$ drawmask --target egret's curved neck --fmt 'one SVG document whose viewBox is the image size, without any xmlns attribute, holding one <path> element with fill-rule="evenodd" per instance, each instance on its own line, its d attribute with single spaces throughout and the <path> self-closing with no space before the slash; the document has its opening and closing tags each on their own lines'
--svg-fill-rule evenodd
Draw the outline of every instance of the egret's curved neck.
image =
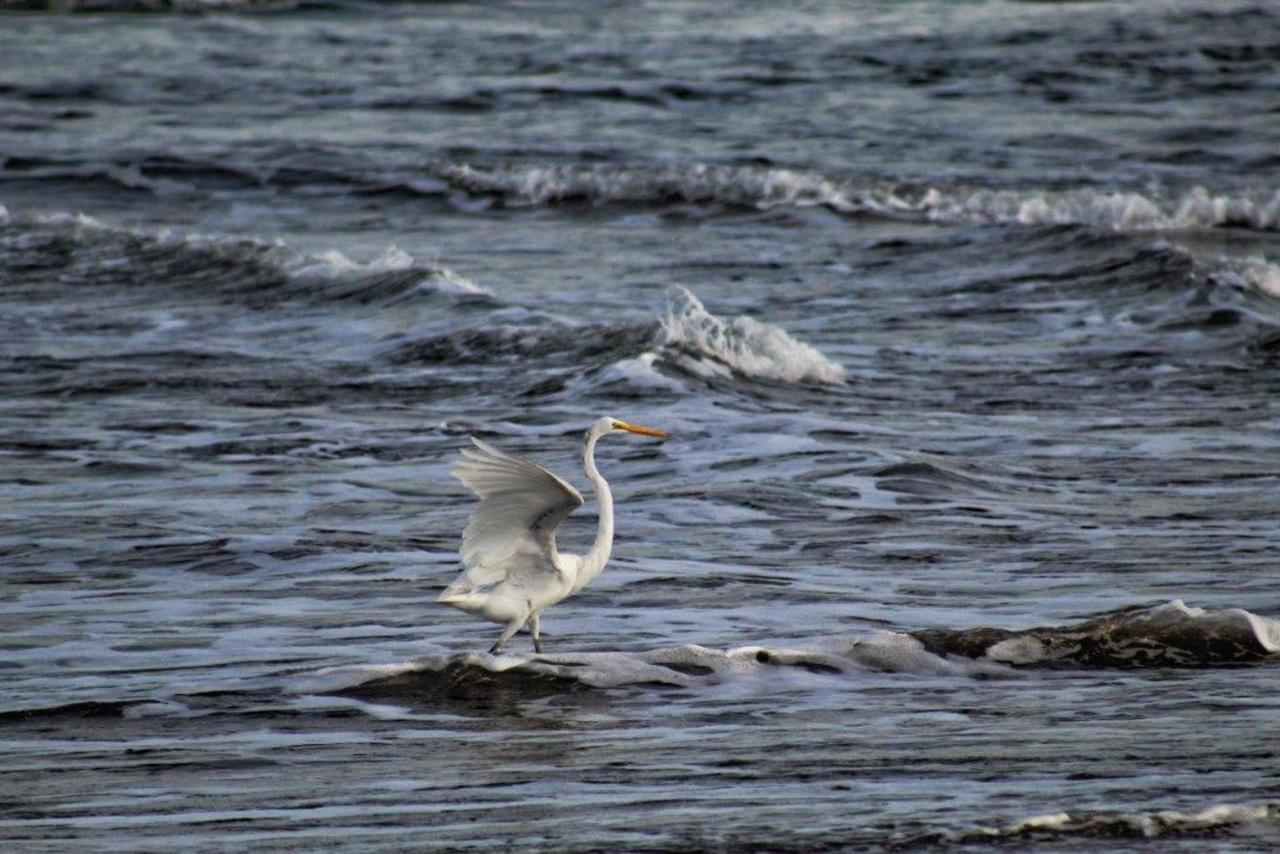
<svg viewBox="0 0 1280 854">
<path fill-rule="evenodd" d="M 602 572 L 611 554 L 614 530 L 613 498 L 609 485 L 597 469 L 594 458 L 595 448 L 598 436 L 593 432 L 588 438 L 584 449 L 583 466 L 586 474 L 593 484 L 598 504 L 599 516 L 597 536 L 593 546 L 583 557 L 578 577 L 575 582 L 575 589 L 580 589 Z"/>
</svg>

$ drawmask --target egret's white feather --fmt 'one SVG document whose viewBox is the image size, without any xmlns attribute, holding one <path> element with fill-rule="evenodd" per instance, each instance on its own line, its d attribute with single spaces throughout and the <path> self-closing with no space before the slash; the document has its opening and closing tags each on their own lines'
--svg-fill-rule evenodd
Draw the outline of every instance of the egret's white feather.
<svg viewBox="0 0 1280 854">
<path fill-rule="evenodd" d="M 556 528 L 575 509 L 584 504 L 584 499 L 576 488 L 550 471 L 529 461 L 506 453 L 480 440 L 472 438 L 477 450 L 463 449 L 463 459 L 453 467 L 452 474 L 481 499 L 464 530 L 460 556 L 470 578 L 474 574 L 474 583 L 485 584 L 501 580 L 507 574 L 502 565 L 516 554 L 544 555 L 548 541 L 553 543 Z"/>
</svg>

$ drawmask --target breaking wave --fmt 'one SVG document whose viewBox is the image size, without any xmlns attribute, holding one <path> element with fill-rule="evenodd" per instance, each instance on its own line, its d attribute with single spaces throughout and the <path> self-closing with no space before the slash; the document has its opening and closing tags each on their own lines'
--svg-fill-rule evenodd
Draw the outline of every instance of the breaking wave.
<svg viewBox="0 0 1280 854">
<path fill-rule="evenodd" d="M 667 371 L 705 379 L 734 377 L 797 384 L 837 384 L 844 380 L 844 368 L 777 326 L 742 316 L 727 319 L 708 312 L 699 299 L 684 287 L 670 288 L 664 314 L 657 323 L 642 323 L 578 326 L 535 311 L 513 309 L 499 316 L 488 316 L 481 325 L 452 329 L 399 345 L 389 357 L 396 362 L 417 364 L 507 362 L 536 363 L 542 367 L 594 373 L 593 382 L 605 386 L 624 386 L 634 392 L 685 392 L 686 385 Z"/>
<path fill-rule="evenodd" d="M 570 203 L 656 205 L 675 203 L 715 204 L 762 209 L 784 206 L 806 207 L 821 206 L 843 214 L 865 214 L 948 223 L 995 223 L 1029 225 L 1083 225 L 1118 231 L 1180 230 L 1231 227 L 1268 231 L 1280 230 L 1280 189 L 1220 193 L 1200 186 L 1183 190 L 999 189 L 972 187 L 918 187 L 872 179 L 841 179 L 806 170 L 771 167 L 700 164 L 673 166 L 596 166 L 552 165 L 480 167 L 463 163 L 440 163 L 427 167 L 430 173 L 456 189 L 475 195 L 492 195 L 513 206 L 541 206 Z"/>
<path fill-rule="evenodd" d="M 582 167 L 570 165 L 493 167 L 482 168 L 463 163 L 444 163 L 428 167 L 433 175 L 470 194 L 500 196 L 507 204 L 540 206 L 575 202 L 641 204 L 663 204 L 675 202 L 716 203 L 734 206 L 765 208 L 781 205 L 811 206 L 822 205 L 851 214 L 864 208 L 846 194 L 840 185 L 816 173 L 786 169 L 698 164 L 665 167 L 623 166 Z"/>
<path fill-rule="evenodd" d="M 472 210 L 477 201 L 514 208 L 571 205 L 660 207 L 686 205 L 760 210 L 821 207 L 846 216 L 870 216 L 948 224 L 1078 225 L 1119 232 L 1179 231 L 1232 228 L 1269 232 L 1280 230 L 1280 188 L 1221 189 L 1203 186 L 1171 187 L 996 187 L 918 184 L 865 175 L 851 176 L 769 165 L 692 163 L 665 165 L 642 164 L 518 163 L 486 165 L 448 160 L 431 161 L 424 166 L 384 170 L 349 153 L 290 148 L 257 152 L 244 161 L 223 157 L 187 157 L 171 154 L 143 154 L 106 161 L 80 162 L 30 157 L 0 158 L 0 179 L 57 182 L 103 182 L 126 190 L 150 192 L 160 196 L 185 196 L 231 186 L 323 189 L 326 194 L 394 194 L 433 199 Z M 623 93 L 617 97 L 640 98 L 641 94 Z"/>
<path fill-rule="evenodd" d="M 398 665 L 330 669 L 303 677 L 295 689 L 315 693 L 338 693 L 363 699 L 445 699 L 489 691 L 551 693 L 566 690 L 628 686 L 689 687 L 712 685 L 745 675 L 784 671 L 837 675 L 869 672 L 990 677 L 1015 676 L 1019 667 L 1207 667 L 1240 666 L 1276 661 L 1280 648 L 1280 622 L 1238 609 L 1200 610 L 1175 601 L 1154 607 L 1124 610 L 1074 626 L 1016 631 L 986 628 L 959 631 L 929 630 L 910 633 L 877 631 L 859 635 L 823 638 L 793 646 L 752 645 L 724 650 L 688 645 L 637 652 L 461 654 L 435 655 Z"/>
<path fill-rule="evenodd" d="M 708 312 L 700 300 L 686 288 L 675 286 L 669 290 L 658 342 L 662 358 L 682 370 L 703 377 L 726 376 L 733 372 L 746 377 L 797 383 L 838 384 L 844 381 L 844 369 L 814 348 L 796 339 L 779 327 L 744 316 L 726 319 Z"/>
<path fill-rule="evenodd" d="M 932 188 L 910 206 L 928 219 L 943 222 L 970 222 L 1030 225 L 1085 225 L 1117 231 L 1171 231 L 1226 227 L 1236 227 L 1264 231 L 1280 230 L 1280 191 L 1237 194 L 1215 193 L 1201 186 L 1178 193 L 1123 191 L 1102 191 L 1088 188 L 1050 191 L 967 189 L 940 190 Z"/>
<path fill-rule="evenodd" d="M 168 229 L 152 231 L 114 227 L 82 214 L 58 214 L 27 217 L 13 215 L 0 205 L 0 252 L 17 280 L 14 287 L 45 287 L 71 281 L 94 287 L 160 287 L 194 297 L 231 299 L 257 305 L 288 301 L 369 303 L 400 300 L 425 295 L 449 295 L 457 297 L 489 297 L 490 292 L 447 268 L 423 262 L 393 246 L 369 262 L 356 262 L 336 250 L 313 255 L 297 252 L 280 243 L 247 238 L 188 234 Z"/>
<path fill-rule="evenodd" d="M 1217 805 L 1192 814 L 1171 810 L 1152 812 L 1081 811 L 1055 813 L 1035 816 L 1007 825 L 975 827 L 961 830 L 924 834 L 899 841 L 900 846 L 1031 841 L 1044 842 L 1074 838 L 1115 839 L 1186 837 L 1215 837 L 1234 832 L 1258 832 L 1272 836 L 1280 833 L 1280 801 L 1253 805 Z"/>
</svg>

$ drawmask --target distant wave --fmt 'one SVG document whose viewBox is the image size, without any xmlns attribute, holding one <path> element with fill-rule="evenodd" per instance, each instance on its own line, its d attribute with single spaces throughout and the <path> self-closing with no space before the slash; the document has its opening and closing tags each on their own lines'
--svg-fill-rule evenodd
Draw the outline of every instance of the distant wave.
<svg viewBox="0 0 1280 854">
<path fill-rule="evenodd" d="M 429 172 L 456 188 L 474 194 L 498 195 L 511 205 L 548 205 L 572 202 L 646 204 L 663 204 L 675 202 L 714 203 L 736 206 L 765 208 L 781 205 L 813 206 L 822 205 L 850 214 L 865 209 L 855 199 L 847 196 L 840 184 L 815 173 L 798 170 L 759 167 L 698 164 L 663 166 L 584 166 L 571 165 L 478 167 L 463 163 L 440 163 L 429 166 Z"/>
<path fill-rule="evenodd" d="M 124 190 L 148 192 L 160 197 L 190 196 L 205 191 L 233 188 L 251 189 L 266 186 L 288 188 L 322 185 L 338 192 L 370 193 L 388 190 L 387 182 L 339 154 L 319 146 L 281 145 L 243 154 L 241 159 L 169 152 L 144 152 L 117 155 L 110 159 L 75 160 L 28 155 L 0 157 L 0 180 L 59 183 L 104 183 Z M 109 85 L 78 81 L 23 88 L 18 93 L 27 98 L 79 100 L 88 96 L 111 103 L 114 96 Z M 441 182 L 427 179 L 408 182 L 403 189 L 418 193 L 438 193 L 446 189 Z"/>
<path fill-rule="evenodd" d="M 146 13 L 169 12 L 191 13 L 221 11 L 233 11 L 260 7 L 288 9 L 305 5 L 342 5 L 336 2 L 324 3 L 311 2 L 305 3 L 301 0 L 10 0 L 9 5 L 15 9 L 64 13 Z"/>
<path fill-rule="evenodd" d="M 414 171 L 380 169 L 351 153 L 283 148 L 254 152 L 244 162 L 162 153 L 105 162 L 74 162 L 28 157 L 0 158 L 0 180 L 64 182 L 105 182 L 125 190 L 150 192 L 160 196 L 187 195 L 231 186 L 323 187 L 326 194 L 403 194 L 467 206 L 477 199 L 512 208 L 582 204 L 657 207 L 683 204 L 753 209 L 824 207 L 836 213 L 951 224 L 1078 225 L 1120 232 L 1176 231 L 1233 228 L 1270 232 L 1280 230 L 1280 188 L 1220 190 L 1209 187 L 1166 188 L 1036 187 L 998 188 L 964 185 L 917 185 L 868 176 L 838 176 L 805 169 L 774 166 L 700 163 L 646 164 L 513 163 L 490 165 L 437 159 Z"/>
<path fill-rule="evenodd" d="M 1110 839 L 1189 837 L 1217 838 L 1226 833 L 1261 830 L 1272 838 L 1280 831 L 1280 801 L 1253 805 L 1221 804 L 1192 814 L 1171 810 L 1152 812 L 1086 811 L 1062 812 L 1030 817 L 1007 825 L 981 826 L 960 830 L 924 834 L 896 841 L 899 848 L 923 845 L 1067 840 L 1074 838 L 1093 840 Z"/>
<path fill-rule="evenodd" d="M 973 187 L 917 187 L 873 179 L 837 178 L 810 171 L 772 167 L 698 164 L 667 166 L 633 166 L 521 165 L 481 167 L 460 163 L 442 163 L 429 166 L 430 174 L 470 194 L 495 195 L 508 204 L 540 206 L 569 203 L 658 205 L 679 202 L 759 208 L 822 206 L 843 214 L 866 214 L 949 223 L 1002 223 L 1028 225 L 1085 225 L 1119 231 L 1179 230 L 1230 227 L 1267 231 L 1280 230 L 1280 190 L 1268 189 L 1246 192 L 1216 192 L 1200 186 L 1181 191 L 1076 189 L 997 189 Z"/>
<path fill-rule="evenodd" d="M 1264 231 L 1280 230 L 1280 190 L 1251 193 L 1215 193 L 1201 186 L 1178 192 L 1107 191 L 1088 188 L 1065 190 L 1001 190 L 966 188 L 930 189 L 907 206 L 930 220 L 944 222 L 984 222 L 1029 225 L 1086 225 L 1118 231 L 1169 231 L 1232 227 Z"/>
<path fill-rule="evenodd" d="M 468 696 L 489 691 L 551 693 L 582 688 L 607 688 L 632 685 L 697 687 L 776 669 L 834 675 L 870 672 L 971 676 L 1015 676 L 1019 667 L 1207 667 L 1240 666 L 1280 660 L 1280 622 L 1237 609 L 1206 610 L 1175 601 L 1154 607 L 1125 610 L 1074 626 L 1013 631 L 1004 629 L 932 630 L 910 633 L 879 631 L 861 635 L 823 638 L 795 646 L 752 645 L 724 650 L 688 645 L 637 652 L 601 652 L 491 655 L 478 653 L 436 655 L 398 665 L 330 669 L 302 678 L 297 690 L 315 693 L 332 692 L 364 699 L 450 698 L 461 692 Z"/>
<path fill-rule="evenodd" d="M 198 297 L 215 297 L 256 304 L 290 301 L 367 303 L 399 300 L 424 295 L 486 298 L 490 292 L 445 267 L 422 262 L 393 246 L 369 262 L 356 262 L 336 250 L 313 255 L 296 252 L 279 243 L 239 237 L 198 235 L 169 230 L 147 230 L 113 227 L 87 216 L 75 214 L 17 216 L 0 206 L 0 244 L 10 268 L 30 277 L 34 286 L 43 287 L 71 281 L 92 286 L 160 287 Z M 58 276 L 40 275 L 40 271 L 56 269 Z"/>
</svg>

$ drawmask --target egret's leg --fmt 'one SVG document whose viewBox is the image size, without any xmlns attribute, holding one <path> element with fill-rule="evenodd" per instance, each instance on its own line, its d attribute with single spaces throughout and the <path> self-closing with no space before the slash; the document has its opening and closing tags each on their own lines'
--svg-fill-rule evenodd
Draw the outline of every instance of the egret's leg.
<svg viewBox="0 0 1280 854">
<path fill-rule="evenodd" d="M 510 638 L 516 634 L 524 623 L 523 619 L 508 623 L 500 636 L 491 647 L 489 651 L 492 654 L 496 654 L 500 649 Z"/>
<path fill-rule="evenodd" d="M 535 652 L 540 653 L 543 651 L 540 636 L 540 625 L 539 616 L 536 612 L 529 619 L 527 623 L 530 628 Z"/>
</svg>

